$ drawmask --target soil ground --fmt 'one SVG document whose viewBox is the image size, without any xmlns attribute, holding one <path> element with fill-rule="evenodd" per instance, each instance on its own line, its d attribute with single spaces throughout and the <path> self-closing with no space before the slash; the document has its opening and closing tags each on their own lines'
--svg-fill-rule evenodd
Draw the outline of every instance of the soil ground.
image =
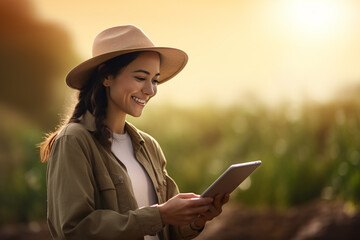
<svg viewBox="0 0 360 240">
<path fill-rule="evenodd" d="M 235 240 L 239 239 L 244 240 L 337 240 L 345 240 L 360 239 L 360 212 L 353 212 L 350 214 L 344 203 L 339 203 L 320 201 L 315 201 L 305 205 L 292 208 L 285 211 L 250 209 L 247 207 L 235 205 L 230 205 L 224 208 L 223 212 L 219 217 L 208 223 L 202 234 L 197 237 L 196 240 Z"/>
<path fill-rule="evenodd" d="M 205 229 L 195 240 L 300 240 L 346 240 L 359 239 L 360 233 L 360 212 L 348 212 L 345 203 L 320 201 L 315 201 L 305 205 L 292 208 L 285 211 L 278 211 L 267 209 L 254 209 L 229 203 L 224 207 L 223 212 L 219 217 L 208 223 Z M 48 231 L 46 223 L 34 223 L 2 226 L 0 229 L 0 240 L 23 240 L 27 239 L 36 240 L 50 240 L 51 237 Z"/>
</svg>

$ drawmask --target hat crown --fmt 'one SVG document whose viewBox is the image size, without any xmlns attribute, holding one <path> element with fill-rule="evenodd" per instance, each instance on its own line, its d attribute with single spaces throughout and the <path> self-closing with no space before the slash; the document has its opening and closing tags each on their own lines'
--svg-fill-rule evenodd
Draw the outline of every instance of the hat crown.
<svg viewBox="0 0 360 240">
<path fill-rule="evenodd" d="M 172 78 L 184 68 L 188 60 L 187 54 L 183 51 L 179 49 L 166 47 L 156 47 L 150 39 L 141 29 L 134 25 L 124 25 L 122 26 L 113 27 L 103 31 L 97 35 L 93 43 L 93 57 L 83 62 L 71 70 L 66 77 L 66 84 L 72 88 L 81 90 L 87 83 L 99 65 L 111 59 L 121 55 L 133 52 L 152 51 L 159 53 L 161 58 L 159 83 L 162 83 Z"/>
<path fill-rule="evenodd" d="M 139 28 L 133 25 L 122 25 L 124 26 L 119 26 L 107 29 L 98 34 L 94 40 L 92 53 L 94 58 L 95 57 L 103 54 L 130 49 L 139 48 L 147 48 L 155 46 L 149 37 Z"/>
</svg>

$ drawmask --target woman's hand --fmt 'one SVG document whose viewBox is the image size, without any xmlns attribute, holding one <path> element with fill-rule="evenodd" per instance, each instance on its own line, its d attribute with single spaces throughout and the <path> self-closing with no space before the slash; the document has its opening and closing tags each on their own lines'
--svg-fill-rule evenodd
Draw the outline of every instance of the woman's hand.
<svg viewBox="0 0 360 240">
<path fill-rule="evenodd" d="M 222 206 L 229 201 L 230 194 L 219 194 L 217 195 L 216 195 L 213 202 L 210 206 L 208 210 L 208 211 L 205 212 L 200 214 L 196 220 L 192 223 L 194 224 L 196 228 L 202 228 L 205 224 L 206 222 L 211 220 L 219 215 L 222 211 Z"/>
<path fill-rule="evenodd" d="M 177 225 L 187 225 L 196 220 L 199 215 L 204 214 L 211 209 L 213 205 L 211 204 L 213 200 L 212 198 L 200 198 L 200 196 L 192 193 L 180 193 L 161 205 L 158 205 L 163 224 L 168 225 L 166 224 Z"/>
</svg>

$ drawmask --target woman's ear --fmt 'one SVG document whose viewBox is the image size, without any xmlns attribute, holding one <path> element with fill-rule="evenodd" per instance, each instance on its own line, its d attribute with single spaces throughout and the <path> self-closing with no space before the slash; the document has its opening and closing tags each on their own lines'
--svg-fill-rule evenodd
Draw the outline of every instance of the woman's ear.
<svg viewBox="0 0 360 240">
<path fill-rule="evenodd" d="M 110 87 L 110 82 L 111 82 L 113 77 L 111 76 L 113 75 L 106 75 L 104 79 L 103 80 L 103 85 L 106 87 Z"/>
<path fill-rule="evenodd" d="M 110 86 L 110 77 L 112 77 L 108 74 L 109 75 L 106 75 L 102 81 L 103 86 L 108 87 Z M 105 64 L 101 64 L 97 67 L 97 71 L 99 75 L 103 75 L 100 73 L 103 71 Z"/>
<path fill-rule="evenodd" d="M 105 87 L 109 87 L 110 85 L 110 83 L 108 77 L 106 77 L 105 79 L 104 77 L 103 84 Z"/>
</svg>

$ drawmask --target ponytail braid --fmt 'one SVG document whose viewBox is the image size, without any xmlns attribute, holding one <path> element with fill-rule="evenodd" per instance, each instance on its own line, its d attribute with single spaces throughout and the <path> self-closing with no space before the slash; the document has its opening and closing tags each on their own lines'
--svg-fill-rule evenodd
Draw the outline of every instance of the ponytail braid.
<svg viewBox="0 0 360 240">
<path fill-rule="evenodd" d="M 101 145 L 110 151 L 111 144 L 110 140 L 111 132 L 104 123 L 108 102 L 107 103 L 106 89 L 103 84 L 103 79 L 108 76 L 115 76 L 120 73 L 122 69 L 136 59 L 141 52 L 132 52 L 113 58 L 102 64 L 94 72 L 85 86 L 80 91 L 78 97 L 78 101 L 71 116 L 68 121 L 60 125 L 54 132 L 47 134 L 45 140 L 39 144 L 40 152 L 41 162 L 47 162 L 48 160 L 51 148 L 55 140 L 57 135 L 67 124 L 75 122 L 80 122 L 79 118 L 85 114 L 87 110 L 94 115 L 96 128 L 94 135 Z"/>
</svg>

